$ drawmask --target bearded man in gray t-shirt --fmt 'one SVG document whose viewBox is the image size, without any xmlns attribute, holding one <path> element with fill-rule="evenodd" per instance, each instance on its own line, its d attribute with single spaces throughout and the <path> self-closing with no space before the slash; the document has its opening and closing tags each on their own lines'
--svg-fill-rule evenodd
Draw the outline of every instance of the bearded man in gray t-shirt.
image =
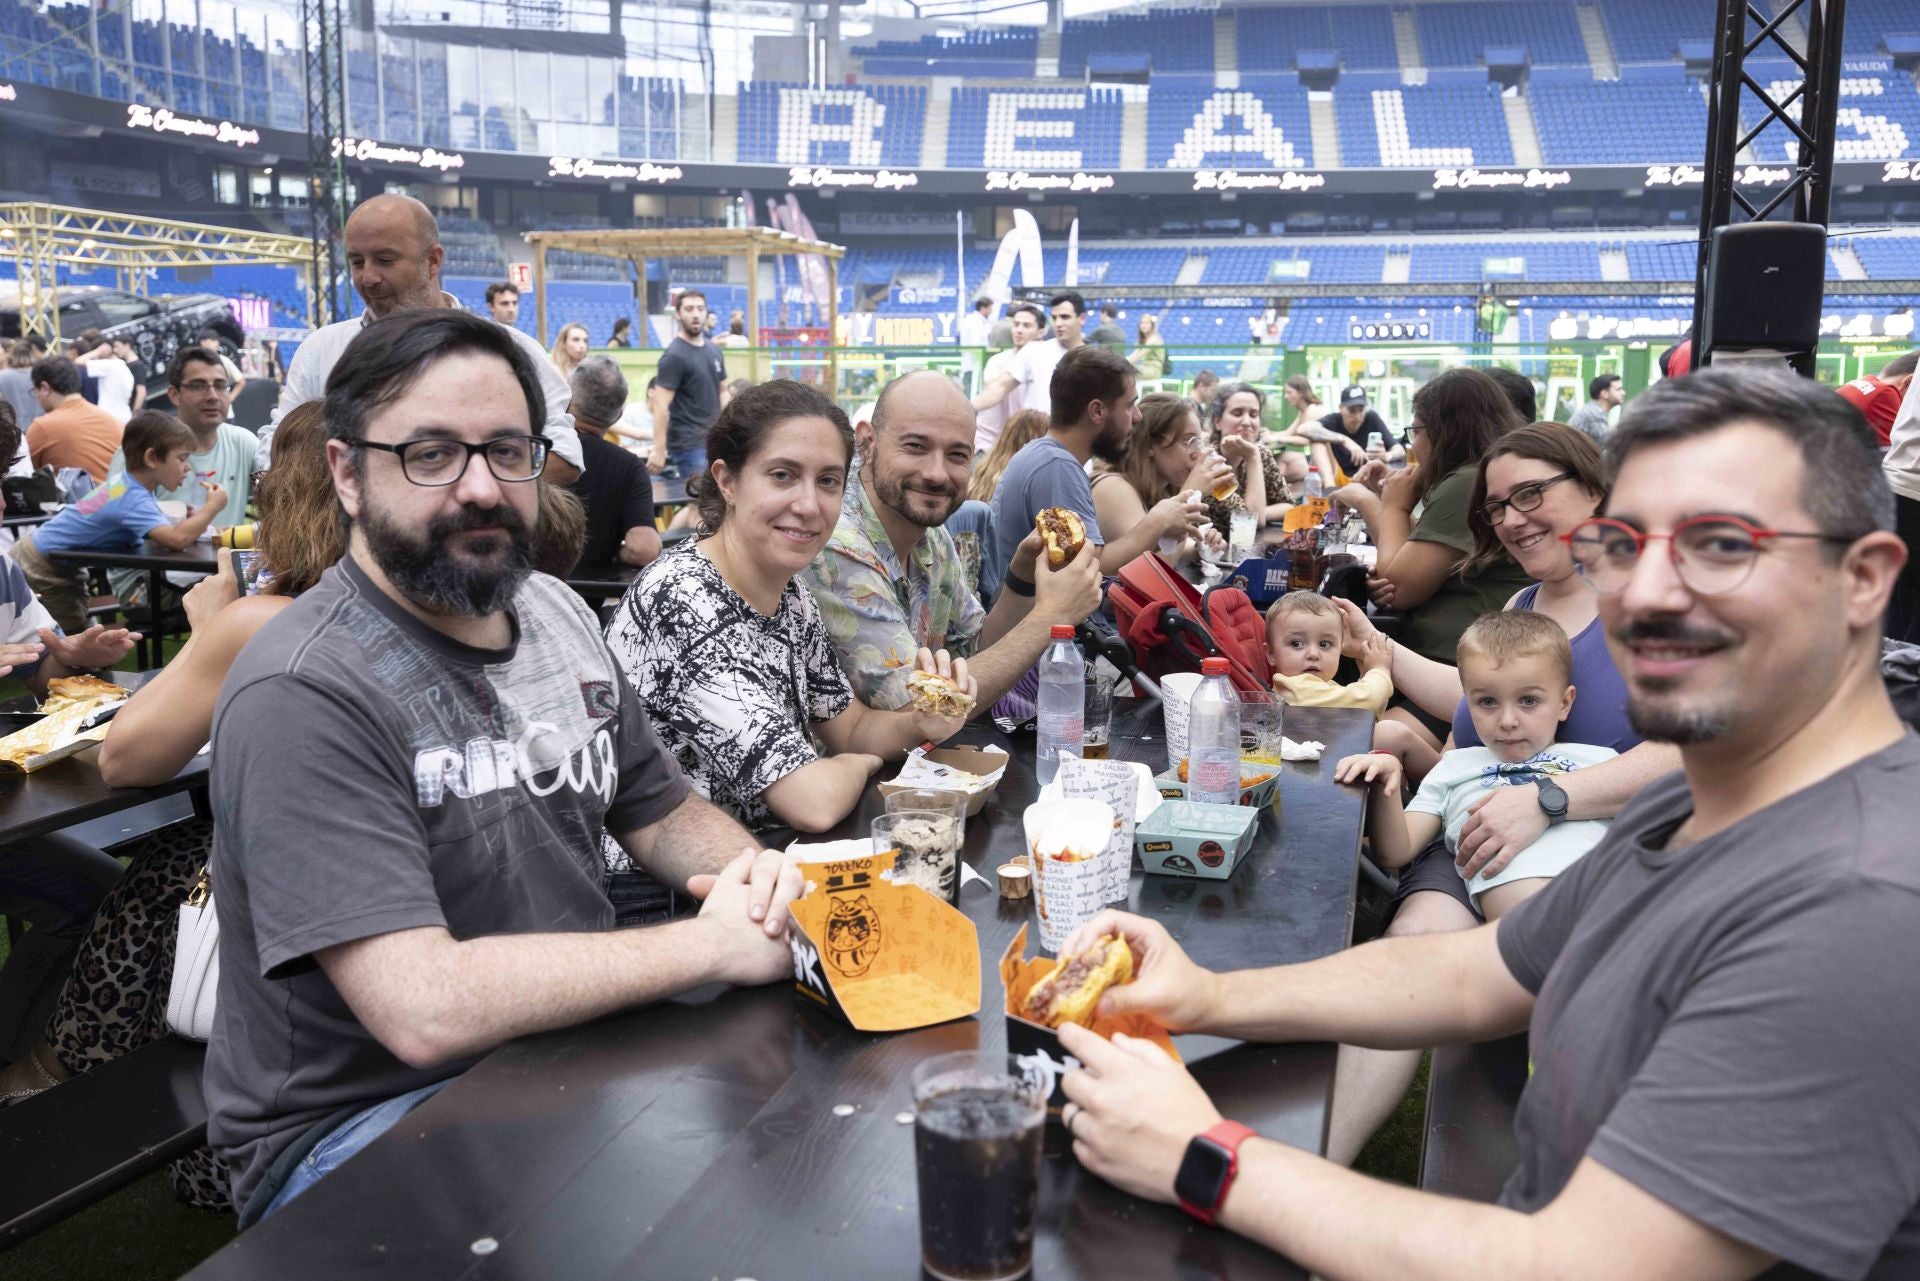
<svg viewBox="0 0 1920 1281">
<path fill-rule="evenodd" d="M 350 532 L 346 556 L 311 590 L 267 625 L 232 666 L 215 713 L 213 760 L 216 838 L 211 870 L 221 934 L 217 1004 L 205 1075 L 210 1141 L 228 1166 L 244 1226 L 287 1203 L 500 1043 L 713 983 L 766 984 L 789 973 L 785 906 L 800 887 L 796 869 L 691 790 L 658 742 L 584 603 L 560 581 L 529 573 L 546 416 L 537 374 L 503 328 L 460 310 L 406 312 L 368 326 L 346 350 L 327 383 L 328 456 Z M 615 934 L 598 841 L 604 828 L 654 877 L 705 899 L 697 918 Z"/>
<path fill-rule="evenodd" d="M 1573 528 L 1570 542 L 1629 690 L 1629 715 L 1640 734 L 1680 745 L 1684 770 L 1647 786 L 1584 860 L 1500 921 L 1475 931 L 1389 939 L 1304 965 L 1217 975 L 1195 968 L 1158 924 L 1116 912 L 1095 919 L 1063 952 L 1120 930 L 1139 956 L 1136 982 L 1109 991 L 1102 1011 L 1152 1013 L 1172 1031 L 1402 1048 L 1529 1033 L 1534 1070 L 1516 1115 L 1519 1161 L 1494 1208 L 1384 1185 L 1226 1123 L 1185 1070 L 1146 1044 L 1063 1027 L 1060 1042 L 1089 1069 L 1066 1076 L 1064 1117 L 1083 1165 L 1132 1192 L 1188 1208 L 1287 1255 L 1314 1274 L 1352 1278 L 1905 1278 L 1920 1275 L 1920 1099 L 1911 1086 L 1920 1055 L 1920 846 L 1914 839 L 1920 741 L 1896 716 L 1879 673 L 1881 615 L 1906 555 L 1865 423 L 1825 388 L 1782 372 L 1707 370 L 1661 384 L 1635 402 L 1609 442 L 1614 481 L 1604 517 Z"/>
</svg>

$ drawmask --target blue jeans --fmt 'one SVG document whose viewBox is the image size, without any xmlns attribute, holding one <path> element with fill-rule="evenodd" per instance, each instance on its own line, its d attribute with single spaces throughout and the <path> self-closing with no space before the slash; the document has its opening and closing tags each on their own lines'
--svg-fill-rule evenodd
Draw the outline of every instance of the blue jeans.
<svg viewBox="0 0 1920 1281">
<path fill-rule="evenodd" d="M 668 464 L 668 474 L 677 476 L 684 480 L 698 474 L 705 473 L 709 465 L 705 446 L 702 445 L 689 450 L 669 453 Z"/>
<path fill-rule="evenodd" d="M 261 1215 L 262 1219 L 273 1214 L 389 1130 L 408 1113 L 457 1078 L 448 1078 L 373 1105 L 344 1121 L 317 1144 L 293 1170 Z"/>
</svg>

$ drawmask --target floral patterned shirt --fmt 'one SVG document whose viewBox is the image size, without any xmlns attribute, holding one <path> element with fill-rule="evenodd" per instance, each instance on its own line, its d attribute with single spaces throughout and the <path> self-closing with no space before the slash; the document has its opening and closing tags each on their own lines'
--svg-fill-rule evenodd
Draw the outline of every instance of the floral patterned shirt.
<svg viewBox="0 0 1920 1281">
<path fill-rule="evenodd" d="M 986 616 L 952 535 L 943 527 L 927 528 L 904 566 L 899 560 L 859 473 L 849 476 L 838 524 L 806 575 L 821 616 L 854 692 L 866 703 L 881 710 L 896 710 L 908 702 L 906 683 L 921 646 L 966 658 L 973 653 Z"/>
<path fill-rule="evenodd" d="M 797 578 L 787 584 L 775 614 L 763 617 L 726 583 L 716 567 L 697 550 L 698 540 L 689 539 L 660 556 L 631 585 L 607 631 L 606 640 L 648 713 L 655 733 L 699 792 L 755 830 L 776 823 L 763 797 L 771 785 L 818 758 L 809 723 L 830 720 L 850 706 L 851 694 L 811 594 Z"/>
</svg>

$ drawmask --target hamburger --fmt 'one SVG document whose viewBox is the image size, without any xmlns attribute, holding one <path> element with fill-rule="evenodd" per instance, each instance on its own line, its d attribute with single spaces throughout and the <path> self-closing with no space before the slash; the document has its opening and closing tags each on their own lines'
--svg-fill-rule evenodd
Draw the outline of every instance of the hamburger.
<svg viewBox="0 0 1920 1281">
<path fill-rule="evenodd" d="M 1120 935 L 1104 935 L 1086 950 L 1061 961 L 1052 972 L 1041 978 L 1028 993 L 1020 1014 L 1029 1020 L 1054 1029 L 1068 1022 L 1089 1026 L 1102 995 L 1110 988 L 1133 980 L 1133 963 L 1130 948 Z"/>
<path fill-rule="evenodd" d="M 964 717 L 972 711 L 976 704 L 975 696 L 967 693 L 952 679 L 933 672 L 915 671 L 908 677 L 907 686 L 912 708 L 924 714 L 942 717 Z"/>
<path fill-rule="evenodd" d="M 1045 547 L 1049 565 L 1056 570 L 1063 568 L 1077 556 L 1085 544 L 1086 532 L 1084 521 L 1076 512 L 1060 507 L 1048 507 L 1036 514 L 1035 525 Z"/>
</svg>

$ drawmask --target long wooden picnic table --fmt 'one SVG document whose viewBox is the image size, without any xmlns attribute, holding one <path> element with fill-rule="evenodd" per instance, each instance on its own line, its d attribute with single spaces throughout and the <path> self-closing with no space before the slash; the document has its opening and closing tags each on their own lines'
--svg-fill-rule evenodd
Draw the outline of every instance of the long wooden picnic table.
<svg viewBox="0 0 1920 1281">
<path fill-rule="evenodd" d="M 1037 794 L 1032 741 L 976 723 L 962 741 L 1004 745 L 1013 755 L 993 800 L 968 824 L 964 859 L 988 880 L 962 889 L 959 905 L 979 930 L 984 999 L 980 1016 L 902 1034 L 864 1035 L 798 998 L 788 982 L 750 990 L 710 988 L 583 1026 L 522 1039 L 495 1051 L 326 1180 L 207 1260 L 196 1279 L 381 1277 L 756 1278 L 915 1276 L 919 1267 L 918 1222 L 911 1127 L 900 1123 L 913 1065 L 943 1050 L 1005 1046 L 996 960 L 1021 925 L 1035 922 L 1030 901 L 1004 901 L 992 887 L 994 868 L 1024 847 L 1020 814 Z M 1127 906 L 1162 921 L 1201 964 L 1235 968 L 1311 959 L 1348 945 L 1364 798 L 1330 780 L 1335 760 L 1369 745 L 1372 719 L 1362 711 L 1289 710 L 1286 733 L 1327 744 L 1320 762 L 1284 765 L 1279 801 L 1262 815 L 1257 846 L 1225 882 L 1133 874 Z M 1033 1275 L 1047 1279 L 1185 1275 L 1300 1278 L 1293 1264 L 1242 1239 L 1191 1224 L 1178 1210 L 1140 1202 L 1080 1170 L 1057 1131 L 1048 1141 Z M 1332 1045 L 1252 1045 L 1183 1036 L 1180 1051 L 1227 1114 L 1308 1150 L 1323 1150 L 1334 1063 Z M 1165 767 L 1158 704 L 1123 702 L 1116 712 L 1113 756 Z M 883 804 L 874 793 L 833 836 L 861 836 Z"/>
</svg>

